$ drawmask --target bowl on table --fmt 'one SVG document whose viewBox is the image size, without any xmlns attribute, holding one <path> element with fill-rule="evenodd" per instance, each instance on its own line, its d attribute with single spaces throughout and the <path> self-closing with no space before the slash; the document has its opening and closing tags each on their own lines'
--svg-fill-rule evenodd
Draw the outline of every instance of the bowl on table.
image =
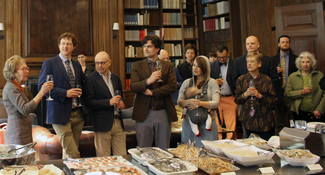
<svg viewBox="0 0 325 175">
<path fill-rule="evenodd" d="M 235 160 L 236 162 L 244 166 L 250 166 L 259 165 L 263 164 L 268 161 L 273 157 L 275 153 L 258 148 L 254 146 L 250 145 L 251 146 L 246 146 L 231 148 L 224 148 L 223 151 L 226 156 L 230 158 Z"/>
<path fill-rule="evenodd" d="M 8 165 L 21 165 L 30 164 L 34 163 L 35 159 L 36 150 L 32 148 L 26 154 L 20 155 L 11 155 L 7 154 L 8 151 L 12 149 L 20 147 L 24 145 L 10 144 L 0 144 L 0 167 L 1 169 Z M 23 151 L 23 150 L 24 149 L 20 150 Z M 27 149 L 26 147 L 25 149 Z"/>
</svg>

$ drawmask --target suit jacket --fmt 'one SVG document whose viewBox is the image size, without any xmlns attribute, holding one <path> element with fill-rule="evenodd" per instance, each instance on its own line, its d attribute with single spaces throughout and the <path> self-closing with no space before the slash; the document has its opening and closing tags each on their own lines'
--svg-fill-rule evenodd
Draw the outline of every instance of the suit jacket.
<svg viewBox="0 0 325 175">
<path fill-rule="evenodd" d="M 70 120 L 71 113 L 72 109 L 72 98 L 66 97 L 67 91 L 72 88 L 71 86 L 69 77 L 60 57 L 58 56 L 51 58 L 44 61 L 42 67 L 39 77 L 38 87 L 39 92 L 44 82 L 46 82 L 46 78 L 49 73 L 53 75 L 54 86 L 50 93 L 51 97 L 55 100 L 46 102 L 47 106 L 47 115 L 46 124 L 61 124 L 66 125 Z M 73 65 L 75 76 L 75 83 L 84 85 L 84 78 L 81 66 L 77 61 L 71 60 Z M 48 94 L 46 96 L 48 99 Z"/>
<path fill-rule="evenodd" d="M 138 122 L 142 122 L 146 119 L 149 109 L 152 96 L 148 96 L 141 93 L 147 89 L 153 90 L 155 98 L 162 98 L 165 102 L 166 106 L 166 110 L 169 121 L 173 122 L 178 120 L 177 117 L 175 107 L 172 99 L 171 94 L 175 92 L 177 88 L 176 77 L 173 64 L 169 62 L 163 61 L 161 62 L 162 68 L 162 77 L 160 78 L 164 81 L 160 83 L 160 87 L 153 89 L 150 84 L 147 88 L 145 81 L 151 76 L 151 72 L 148 63 L 147 59 L 146 59 L 133 63 L 132 67 L 131 76 L 130 88 L 132 92 L 136 93 L 136 99 L 135 97 L 132 119 Z"/>
<path fill-rule="evenodd" d="M 230 86 L 232 92 L 234 93 L 235 87 L 235 83 L 234 85 L 232 81 L 233 71 L 234 63 L 235 61 L 230 58 L 228 58 L 229 64 L 228 62 L 227 71 L 227 75 L 226 80 L 229 85 L 229 88 Z M 218 61 L 214 61 L 213 63 L 212 61 L 210 68 L 211 66 L 211 70 L 210 77 L 215 79 L 219 79 L 220 77 L 219 78 L 220 72 L 220 62 Z"/>
<path fill-rule="evenodd" d="M 86 92 L 87 106 L 91 109 L 91 113 L 93 126 L 95 132 L 107 132 L 111 130 L 114 120 L 114 104 L 112 107 L 110 104 L 110 99 L 114 97 L 114 94 L 111 94 L 110 91 L 102 77 L 96 70 L 86 78 L 87 88 Z M 111 79 L 114 90 L 121 90 L 122 93 L 122 87 L 120 79 L 116 74 L 111 72 Z M 119 118 L 120 119 L 123 129 L 124 127 L 121 112 Z M 123 101 L 123 94 L 122 99 Z"/>
<path fill-rule="evenodd" d="M 282 89 L 282 73 L 281 71 L 278 75 L 279 80 L 278 81 L 277 85 L 275 86 L 276 92 L 278 99 L 278 103 L 280 103 L 283 99 L 284 93 L 284 89 Z M 290 52 L 289 55 L 289 68 L 288 77 L 289 79 L 289 75 L 298 70 L 296 66 L 295 61 L 297 57 L 297 56 Z M 276 66 L 280 64 L 281 62 L 280 53 L 278 53 L 278 54 L 272 57 L 271 57 L 274 61 Z M 287 65 L 286 68 L 288 67 Z"/>
<path fill-rule="evenodd" d="M 192 78 L 193 77 L 192 70 L 189 66 L 187 61 L 186 61 L 181 64 L 177 66 L 178 71 L 183 80 L 184 81 L 189 78 Z"/>
<path fill-rule="evenodd" d="M 264 60 L 261 67 L 260 68 L 260 73 L 264 74 L 270 77 L 274 86 L 276 86 L 278 81 L 278 77 L 276 65 L 275 66 L 274 60 L 269 57 L 264 55 Z M 235 59 L 234 69 L 233 70 L 233 75 L 232 82 L 236 87 L 236 82 L 239 76 L 243 75 L 247 73 L 248 73 L 247 65 L 246 60 L 246 54 Z"/>
</svg>

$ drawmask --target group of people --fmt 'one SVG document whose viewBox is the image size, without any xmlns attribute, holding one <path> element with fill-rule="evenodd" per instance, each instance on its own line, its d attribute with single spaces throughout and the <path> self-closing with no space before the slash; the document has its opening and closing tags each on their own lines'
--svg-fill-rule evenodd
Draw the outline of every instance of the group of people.
<svg viewBox="0 0 325 175">
<path fill-rule="evenodd" d="M 279 37 L 278 44 L 279 48 L 277 56 L 269 57 L 259 53 L 260 44 L 256 36 L 249 36 L 246 40 L 247 54 L 232 60 L 228 48 L 220 45 L 216 50 L 216 55 L 210 54 L 211 59 L 202 55 L 196 56 L 197 50 L 194 44 L 188 44 L 184 49 L 186 61 L 175 68 L 169 60 L 168 51 L 161 49 L 163 41 L 156 35 L 146 35 L 141 42 L 146 58 L 132 64 L 130 88 L 136 95 L 134 101 L 132 119 L 136 121 L 136 139 L 139 147 L 148 147 L 155 146 L 165 149 L 169 148 L 171 133 L 171 123 L 178 120 L 177 114 L 185 107 L 182 124 L 182 142 L 195 138 L 197 147 L 203 146 L 201 140 L 212 140 L 223 139 L 218 134 L 218 127 L 224 126 L 231 130 L 236 131 L 238 108 L 240 108 L 239 120 L 242 123 L 244 134 L 256 133 L 266 140 L 281 130 L 291 116 L 296 120 L 313 121 L 317 120 L 324 121 L 325 103 L 324 93 L 325 85 L 325 78 L 321 72 L 315 70 L 316 66 L 316 61 L 313 55 L 308 52 L 302 52 L 298 57 L 293 54 L 290 48 L 290 37 L 285 35 Z M 25 144 L 32 141 L 30 112 L 36 109 L 37 105 L 45 95 L 47 99 L 47 116 L 46 123 L 51 124 L 57 135 L 63 148 L 63 158 L 76 158 L 81 157 L 78 149 L 80 135 L 85 121 L 84 116 L 91 116 L 94 133 L 94 139 L 97 156 L 109 156 L 113 150 L 113 155 L 126 155 L 126 144 L 121 109 L 125 107 L 122 90 L 121 80 L 116 74 L 110 71 L 111 61 L 110 56 L 104 51 L 99 52 L 95 57 L 95 69 L 86 64 L 86 53 L 82 52 L 78 54 L 78 62 L 71 59 L 73 50 L 77 47 L 77 40 L 74 34 L 68 32 L 63 34 L 57 39 L 60 54 L 43 62 L 38 84 L 39 92 L 33 100 L 29 101 L 23 92 L 22 86 L 28 78 L 29 70 L 24 59 L 16 55 L 7 60 L 3 71 L 7 82 L 3 91 L 3 101 L 8 114 L 8 126 L 5 135 L 5 142 L 9 144 Z M 229 132 L 226 137 L 230 139 L 236 136 Z M 189 89 L 192 93 L 189 97 Z"/>
</svg>

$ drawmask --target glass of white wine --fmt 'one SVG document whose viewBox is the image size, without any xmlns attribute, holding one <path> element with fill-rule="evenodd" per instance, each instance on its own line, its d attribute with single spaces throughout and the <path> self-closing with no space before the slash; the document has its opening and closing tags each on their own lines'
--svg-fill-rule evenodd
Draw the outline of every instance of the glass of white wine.
<svg viewBox="0 0 325 175">
<path fill-rule="evenodd" d="M 49 81 L 53 81 L 53 75 L 52 74 L 48 74 L 46 79 L 47 83 Z M 52 101 L 53 99 L 51 97 L 51 89 L 49 92 L 49 97 L 45 100 L 49 101 Z"/>
<path fill-rule="evenodd" d="M 161 66 L 160 61 L 156 61 L 156 67 L 157 71 L 161 72 L 162 68 L 162 64 Z M 163 79 L 162 81 L 160 77 L 159 81 L 158 79 L 157 82 L 163 82 Z"/>
<path fill-rule="evenodd" d="M 78 98 L 78 107 L 81 107 L 82 106 L 81 101 L 81 95 L 79 95 Z M 76 87 L 77 88 L 83 89 L 82 88 L 81 84 L 77 84 Z"/>
</svg>

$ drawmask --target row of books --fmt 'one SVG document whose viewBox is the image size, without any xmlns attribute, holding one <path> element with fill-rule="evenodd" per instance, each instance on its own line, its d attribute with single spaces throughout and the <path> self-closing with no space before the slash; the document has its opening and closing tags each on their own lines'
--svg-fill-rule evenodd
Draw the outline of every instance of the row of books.
<svg viewBox="0 0 325 175">
<path fill-rule="evenodd" d="M 124 8 L 157 8 L 159 7 L 159 3 L 158 1 L 160 0 L 124 0 Z"/>
<path fill-rule="evenodd" d="M 181 14 L 179 13 L 163 13 L 163 25 L 181 25 Z"/>
<path fill-rule="evenodd" d="M 125 40 L 128 41 L 141 41 L 146 35 L 151 34 L 156 35 L 161 38 L 162 34 L 161 36 L 161 29 L 159 30 L 155 30 L 149 31 L 146 29 L 142 30 L 125 30 Z"/>
<path fill-rule="evenodd" d="M 126 70 L 125 68 L 126 73 L 131 73 L 132 65 L 134 62 L 126 62 Z"/>
<path fill-rule="evenodd" d="M 160 28 L 162 29 L 149 31 L 147 29 L 141 30 L 125 30 L 125 40 L 128 41 L 141 41 L 146 35 L 151 34 L 156 35 L 159 37 L 164 39 L 165 40 L 182 40 L 182 35 L 181 28 Z M 186 32 L 188 31 L 191 32 L 191 29 L 187 29 L 183 31 Z M 191 35 L 192 34 L 185 33 L 185 36 Z M 188 37 L 191 38 L 195 38 L 193 37 Z M 194 32 L 193 33 L 194 35 Z"/>
<path fill-rule="evenodd" d="M 127 45 L 129 46 L 125 46 L 125 57 L 144 57 L 143 47 L 136 47 L 132 45 Z"/>
<path fill-rule="evenodd" d="M 202 13 L 203 17 L 209 17 L 218 15 L 226 13 L 229 13 L 229 2 L 227 1 L 222 1 L 212 4 L 207 4 L 207 6 L 203 8 Z"/>
<path fill-rule="evenodd" d="M 203 20 L 203 30 L 204 32 L 217 30 L 222 29 L 230 28 L 230 24 L 229 17 L 222 17 L 220 18 L 215 18 L 211 19 Z"/>
<path fill-rule="evenodd" d="M 164 48 L 169 54 L 169 56 L 182 56 L 182 45 L 180 44 L 166 43 L 164 44 Z"/>
<path fill-rule="evenodd" d="M 183 30 L 184 34 L 184 38 L 197 38 L 196 33 L 196 28 L 184 28 L 184 32 Z"/>
<path fill-rule="evenodd" d="M 142 14 L 138 13 L 134 15 L 125 15 L 124 18 L 124 24 L 127 25 L 150 25 L 150 13 L 146 13 L 148 12 L 146 10 L 144 14 Z"/>
<path fill-rule="evenodd" d="M 164 9 L 180 9 L 180 1 L 182 1 L 183 5 L 183 9 L 186 9 L 186 0 L 163 0 L 162 3 L 163 10 Z"/>
<path fill-rule="evenodd" d="M 139 47 L 131 45 L 127 45 L 129 46 L 125 46 L 125 57 L 138 57 L 142 58 L 145 57 L 143 50 L 143 47 Z M 181 44 L 165 43 L 163 48 L 168 52 L 170 56 L 182 56 L 182 48 Z"/>
<path fill-rule="evenodd" d="M 185 61 L 182 59 L 170 59 L 170 60 L 174 65 L 176 67 L 180 64 L 181 64 Z"/>
</svg>

